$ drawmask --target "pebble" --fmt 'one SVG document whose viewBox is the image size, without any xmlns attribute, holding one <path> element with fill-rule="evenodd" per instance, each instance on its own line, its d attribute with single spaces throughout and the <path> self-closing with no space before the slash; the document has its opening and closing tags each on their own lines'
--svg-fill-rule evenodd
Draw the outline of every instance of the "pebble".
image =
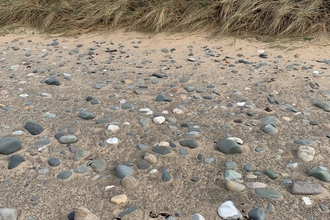
<svg viewBox="0 0 330 220">
<path fill-rule="evenodd" d="M 117 205 L 126 203 L 128 199 L 126 195 L 124 194 L 120 194 L 122 195 L 113 196 L 110 200 L 110 202 Z"/>
<path fill-rule="evenodd" d="M 162 181 L 165 182 L 169 182 L 172 178 L 170 173 L 166 171 L 167 172 L 163 172 L 162 177 Z"/>
<path fill-rule="evenodd" d="M 166 120 L 165 117 L 161 116 L 156 116 L 158 117 L 153 118 L 153 122 L 156 124 L 163 124 L 165 121 Z"/>
<path fill-rule="evenodd" d="M 86 120 L 94 119 L 96 117 L 93 113 L 84 111 L 80 111 L 79 113 L 79 117 Z"/>
<path fill-rule="evenodd" d="M 191 216 L 191 220 L 205 220 L 205 219 L 201 214 L 197 213 L 196 213 Z"/>
<path fill-rule="evenodd" d="M 277 130 L 273 125 L 269 124 L 267 124 L 263 129 L 264 132 L 268 134 L 276 133 L 277 131 Z"/>
<path fill-rule="evenodd" d="M 17 210 L 12 208 L 0 208 L 0 220 L 17 220 L 18 215 L 17 214 Z"/>
<path fill-rule="evenodd" d="M 15 137 L 5 137 L 0 139 L 0 154 L 2 154 L 7 155 L 15 152 L 21 149 L 22 147 L 20 140 L 21 139 L 19 139 Z"/>
<path fill-rule="evenodd" d="M 97 160 L 93 160 L 92 164 L 90 165 L 93 171 L 96 172 L 103 172 L 101 171 L 105 170 L 106 166 L 106 163 L 104 159 L 95 159 Z"/>
<path fill-rule="evenodd" d="M 220 205 L 218 209 L 218 213 L 221 218 L 230 220 L 231 219 L 239 219 L 243 217 L 240 212 L 235 206 L 233 202 L 229 200 Z"/>
<path fill-rule="evenodd" d="M 131 176 L 131 175 L 133 172 L 133 170 L 129 167 L 125 165 L 117 165 L 116 168 L 116 172 L 118 177 L 122 179 L 125 177 Z"/>
<path fill-rule="evenodd" d="M 251 188 L 256 189 L 261 188 L 265 188 L 268 186 L 264 183 L 260 182 L 251 182 L 250 185 Z"/>
<path fill-rule="evenodd" d="M 138 185 L 138 181 L 132 176 L 128 176 L 124 177 L 121 181 L 121 185 L 124 187 L 122 188 L 130 189 L 136 187 Z"/>
<path fill-rule="evenodd" d="M 330 175 L 327 170 L 326 168 L 322 167 L 315 167 L 317 168 L 312 168 L 312 169 L 308 171 L 308 175 L 311 176 L 312 176 L 322 181 L 326 182 L 330 182 Z"/>
<path fill-rule="evenodd" d="M 26 160 L 20 155 L 12 155 L 10 158 L 9 164 L 8 165 L 8 169 L 13 169 Z"/>
<path fill-rule="evenodd" d="M 110 125 L 112 124 L 108 125 L 107 130 L 114 132 L 115 132 L 119 130 L 119 126 L 115 125 Z"/>
<path fill-rule="evenodd" d="M 48 159 L 48 164 L 51 166 L 56 166 L 60 165 L 61 162 L 59 158 L 52 158 Z"/>
<path fill-rule="evenodd" d="M 146 162 L 142 161 L 141 161 L 137 163 L 137 167 L 140 169 L 145 170 L 149 168 L 150 168 L 150 164 Z"/>
<path fill-rule="evenodd" d="M 299 140 L 295 140 L 294 143 L 300 145 L 305 145 L 303 146 L 307 145 L 310 146 L 308 145 L 312 145 L 315 143 L 313 141 L 306 139 L 297 139 Z"/>
<path fill-rule="evenodd" d="M 234 181 L 227 181 L 226 184 L 226 189 L 229 191 L 235 192 L 239 192 L 243 191 L 246 187 L 244 185 Z"/>
<path fill-rule="evenodd" d="M 155 147 L 154 147 L 152 151 L 159 154 L 164 155 L 171 153 L 170 149 L 168 147 L 164 146 L 157 146 Z"/>
<path fill-rule="evenodd" d="M 264 174 L 270 178 L 271 179 L 276 179 L 278 176 L 278 174 L 274 171 L 270 169 L 266 169 L 264 172 Z"/>
<path fill-rule="evenodd" d="M 85 207 L 79 207 L 75 212 L 74 216 L 74 220 L 100 220 L 99 218 L 88 209 Z"/>
<path fill-rule="evenodd" d="M 264 220 L 266 219 L 266 215 L 263 209 L 259 208 L 255 208 L 251 210 L 248 213 L 248 217 L 254 220 Z"/>
<path fill-rule="evenodd" d="M 74 143 L 78 141 L 77 137 L 73 135 L 63 135 L 65 136 L 61 136 L 58 140 L 59 143 L 64 144 Z"/>
<path fill-rule="evenodd" d="M 315 106 L 322 109 L 327 112 L 330 112 L 330 103 L 323 101 L 319 101 L 321 102 L 315 102 L 314 105 Z"/>
<path fill-rule="evenodd" d="M 302 160 L 306 162 L 312 161 L 314 157 L 315 153 L 315 149 L 313 147 L 307 146 L 300 146 L 298 150 L 298 152 L 297 157 Z"/>
<path fill-rule="evenodd" d="M 180 141 L 180 145 L 186 147 L 192 148 L 196 148 L 197 147 L 197 143 L 195 139 L 194 141 L 193 139 L 191 140 L 184 140 Z"/>
<path fill-rule="evenodd" d="M 144 118 L 146 117 L 142 118 L 139 120 L 139 124 L 142 126 L 147 126 L 149 122 L 149 118 Z"/>
<path fill-rule="evenodd" d="M 83 173 L 86 173 L 88 171 L 88 167 L 84 166 L 80 166 L 76 168 L 72 171 L 76 173 L 81 173 L 79 174 Z"/>
<path fill-rule="evenodd" d="M 235 141 L 227 139 L 221 139 L 219 143 L 218 142 L 217 147 L 222 153 L 227 154 L 234 154 L 241 153 L 242 151 L 242 149 Z"/>
<path fill-rule="evenodd" d="M 138 210 L 138 207 L 134 205 L 135 206 L 131 206 L 120 213 L 117 215 L 121 218 L 122 218 L 126 215 L 128 215 L 132 213 L 137 210 Z"/>
<path fill-rule="evenodd" d="M 84 157 L 87 156 L 88 152 L 87 150 L 82 149 L 78 149 L 77 151 L 76 149 L 73 159 L 74 161 L 78 161 Z"/>
<path fill-rule="evenodd" d="M 291 194 L 296 195 L 311 195 L 320 194 L 322 193 L 324 189 L 320 185 L 311 183 L 306 181 L 295 181 L 292 185 L 291 190 Z"/>
<path fill-rule="evenodd" d="M 278 122 L 278 120 L 276 116 L 267 116 L 267 117 L 259 119 L 259 120 L 262 124 L 266 124 L 265 125 L 274 123 Z"/>
<path fill-rule="evenodd" d="M 61 172 L 57 175 L 58 180 L 59 179 L 64 180 L 70 178 L 72 174 L 72 172 L 68 170 L 66 170 Z"/>
<path fill-rule="evenodd" d="M 226 170 L 224 174 L 224 178 L 227 180 L 233 180 L 242 178 L 242 175 L 239 173 L 235 171 L 231 170 Z"/>
<path fill-rule="evenodd" d="M 243 143 L 242 139 L 241 139 L 237 137 L 228 137 L 227 139 L 234 141 L 238 144 L 242 145 Z"/>
<path fill-rule="evenodd" d="M 119 141 L 118 138 L 110 138 L 106 140 L 106 143 L 116 145 L 114 144 L 118 144 Z"/>
<path fill-rule="evenodd" d="M 257 188 L 259 189 L 255 189 L 255 193 L 261 197 L 276 199 L 280 198 L 281 197 L 279 193 L 277 191 L 270 189 L 265 189 Z"/>
<path fill-rule="evenodd" d="M 312 203 L 310 199 L 308 198 L 310 197 L 302 197 L 303 202 L 307 205 L 311 205 Z"/>
<path fill-rule="evenodd" d="M 39 125 L 32 122 L 27 122 L 24 127 L 30 134 L 35 135 L 39 135 L 44 129 L 43 127 Z"/>
<path fill-rule="evenodd" d="M 54 85 L 59 86 L 61 84 L 59 80 L 55 78 L 50 78 L 46 80 L 45 79 L 45 83 L 48 85 Z"/>
</svg>

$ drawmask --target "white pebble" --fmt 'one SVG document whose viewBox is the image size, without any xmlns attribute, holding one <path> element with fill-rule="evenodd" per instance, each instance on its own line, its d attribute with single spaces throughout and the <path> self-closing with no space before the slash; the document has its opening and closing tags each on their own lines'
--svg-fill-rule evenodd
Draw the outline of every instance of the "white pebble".
<svg viewBox="0 0 330 220">
<path fill-rule="evenodd" d="M 152 111 L 148 108 L 142 108 L 138 110 L 141 112 L 147 112 Z"/>
<path fill-rule="evenodd" d="M 310 199 L 308 198 L 310 197 L 302 197 L 302 199 L 306 205 L 311 205 L 312 204 Z"/>
<path fill-rule="evenodd" d="M 41 153 L 42 153 L 46 151 L 47 150 L 47 146 L 45 145 L 37 150 Z"/>
<path fill-rule="evenodd" d="M 24 98 L 29 96 L 27 95 L 29 94 L 20 94 L 20 97 Z"/>
<path fill-rule="evenodd" d="M 238 219 L 242 218 L 242 216 L 238 209 L 235 207 L 232 201 L 226 201 L 226 202 L 220 205 L 218 209 L 218 214 L 224 219 Z"/>
<path fill-rule="evenodd" d="M 244 90 L 247 90 L 245 91 L 250 90 L 252 89 L 248 87 L 245 87 Z"/>
<path fill-rule="evenodd" d="M 107 143 L 112 144 L 117 144 L 118 143 L 118 139 L 116 138 L 110 138 L 106 140 Z"/>
<path fill-rule="evenodd" d="M 127 102 L 125 101 L 127 100 L 123 99 L 121 101 L 120 99 L 120 104 L 123 104 Z"/>
<path fill-rule="evenodd" d="M 150 111 L 146 112 L 146 115 L 152 115 L 153 113 L 153 111 Z"/>
<path fill-rule="evenodd" d="M 25 133 L 21 130 L 16 130 L 18 131 L 15 131 L 11 134 L 14 135 L 21 135 Z"/>
<path fill-rule="evenodd" d="M 107 128 L 107 130 L 114 131 L 114 132 L 120 129 L 119 128 L 117 125 L 109 125 Z"/>
<path fill-rule="evenodd" d="M 122 124 L 126 125 L 130 125 L 130 123 L 129 122 L 125 122 Z"/>
<path fill-rule="evenodd" d="M 153 169 L 149 171 L 149 174 L 152 174 L 157 172 L 157 169 Z"/>
<path fill-rule="evenodd" d="M 166 110 L 163 110 L 162 113 L 163 114 L 167 114 L 170 113 Z"/>
<path fill-rule="evenodd" d="M 314 69 L 313 74 L 319 74 L 319 71 L 315 70 Z"/>
<path fill-rule="evenodd" d="M 153 118 L 153 122 L 156 124 L 161 124 L 165 122 L 165 117 L 161 116 L 160 116 Z"/>
<path fill-rule="evenodd" d="M 289 163 L 287 166 L 288 168 L 293 169 L 297 167 L 298 165 L 298 163 L 294 162 L 293 163 Z"/>
<path fill-rule="evenodd" d="M 236 137 L 228 137 L 227 139 L 234 141 L 239 144 L 241 144 L 239 145 L 243 144 L 243 142 L 240 138 Z"/>
<path fill-rule="evenodd" d="M 113 185 L 109 185 L 111 186 L 107 186 L 105 187 L 105 191 L 111 190 L 109 189 L 116 187 Z"/>
<path fill-rule="evenodd" d="M 264 51 L 266 50 L 260 49 L 256 51 L 260 54 L 266 52 Z"/>
<path fill-rule="evenodd" d="M 178 108 L 175 108 L 171 111 L 175 114 L 182 114 L 183 112 L 183 110 Z"/>
<path fill-rule="evenodd" d="M 239 106 L 244 106 L 245 104 L 245 102 L 237 102 L 236 104 Z"/>
</svg>

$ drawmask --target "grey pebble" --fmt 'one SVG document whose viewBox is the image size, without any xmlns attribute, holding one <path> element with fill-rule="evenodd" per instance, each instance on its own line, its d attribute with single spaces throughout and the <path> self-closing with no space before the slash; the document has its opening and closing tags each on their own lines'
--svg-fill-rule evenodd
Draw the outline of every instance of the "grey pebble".
<svg viewBox="0 0 330 220">
<path fill-rule="evenodd" d="M 255 193 L 260 196 L 262 197 L 269 198 L 277 199 L 281 197 L 279 193 L 277 191 L 270 189 L 255 189 Z"/>
<path fill-rule="evenodd" d="M 133 171 L 131 168 L 125 165 L 117 165 L 116 168 L 116 172 L 118 177 L 122 179 L 123 178 L 131 175 Z"/>
<path fill-rule="evenodd" d="M 278 176 L 278 174 L 274 171 L 271 169 L 266 169 L 264 172 L 265 175 L 272 179 L 276 179 Z"/>
<path fill-rule="evenodd" d="M 321 167 L 317 167 L 315 168 L 314 168 L 308 171 L 308 175 L 311 176 L 312 176 L 322 181 L 326 182 L 330 182 L 330 175 L 326 169 L 327 168 Z"/>
<path fill-rule="evenodd" d="M 155 147 L 154 147 L 152 151 L 159 154 L 164 155 L 169 154 L 171 152 L 169 148 L 165 146 L 157 146 Z"/>
<path fill-rule="evenodd" d="M 13 169 L 26 160 L 21 156 L 19 155 L 12 155 L 10 158 L 9 164 L 8 165 L 8 169 Z"/>
<path fill-rule="evenodd" d="M 197 143 L 196 140 L 192 139 L 190 140 L 184 140 L 180 141 L 180 145 L 186 147 L 192 148 L 196 148 L 197 147 Z"/>
<path fill-rule="evenodd" d="M 59 158 L 51 158 L 48 160 L 48 164 L 51 166 L 56 166 L 60 165 L 61 162 Z"/>
<path fill-rule="evenodd" d="M 182 155 L 188 155 L 189 153 L 187 149 L 182 147 L 181 149 L 180 147 L 179 153 Z"/>
<path fill-rule="evenodd" d="M 234 141 L 229 139 L 221 139 L 219 143 L 217 145 L 218 150 L 225 154 L 233 154 L 240 153 L 242 152 L 242 148 Z"/>
<path fill-rule="evenodd" d="M 97 160 L 93 160 L 92 164 L 90 165 L 93 171 L 96 172 L 103 172 L 101 171 L 105 170 L 106 166 L 106 163 L 104 159 L 95 159 Z"/>
<path fill-rule="evenodd" d="M 80 118 L 88 120 L 89 119 L 94 119 L 95 117 L 95 115 L 93 113 L 84 111 L 80 111 L 79 114 L 79 116 Z"/>
<path fill-rule="evenodd" d="M 0 139 L 0 154 L 2 154 L 7 155 L 17 151 L 22 148 L 22 146 L 20 141 L 21 140 L 15 137 L 5 137 Z"/>
<path fill-rule="evenodd" d="M 57 175 L 57 178 L 62 180 L 70 178 L 72 174 L 72 171 L 66 170 L 61 172 Z"/>
<path fill-rule="evenodd" d="M 35 123 L 31 122 L 27 122 L 24 127 L 30 134 L 35 135 L 39 135 L 44 129 L 43 127 Z"/>
<path fill-rule="evenodd" d="M 63 135 L 65 136 L 61 136 L 58 140 L 59 143 L 64 144 L 74 143 L 78 141 L 77 137 L 73 135 Z"/>
<path fill-rule="evenodd" d="M 165 182 L 169 182 L 171 179 L 172 178 L 169 172 L 164 172 L 162 175 L 162 181 Z"/>
<path fill-rule="evenodd" d="M 80 166 L 76 168 L 73 170 L 73 172 L 81 174 L 82 173 L 86 173 L 88 171 L 88 167 L 84 166 Z"/>
<path fill-rule="evenodd" d="M 255 208 L 251 210 L 248 213 L 249 218 L 253 219 L 254 220 L 264 220 L 266 219 L 266 215 L 263 209 L 259 208 Z"/>
<path fill-rule="evenodd" d="M 323 191 L 324 190 L 321 185 L 315 184 L 305 181 L 295 181 L 292 185 L 291 190 L 291 194 L 296 195 L 310 195 L 321 194 Z"/>
</svg>

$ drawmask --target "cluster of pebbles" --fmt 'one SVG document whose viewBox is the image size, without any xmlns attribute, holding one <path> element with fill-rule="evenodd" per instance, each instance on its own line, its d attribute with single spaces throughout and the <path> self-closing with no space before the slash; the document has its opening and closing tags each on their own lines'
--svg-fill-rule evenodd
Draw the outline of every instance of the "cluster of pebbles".
<svg viewBox="0 0 330 220">
<path fill-rule="evenodd" d="M 190 219 L 194 220 L 213 219 L 326 219 L 330 203 L 328 190 L 330 181 L 329 166 L 330 149 L 329 144 L 330 84 L 327 80 L 329 59 L 299 60 L 299 55 L 258 49 L 253 42 L 243 41 L 250 47 L 246 50 L 217 41 L 198 42 L 191 39 L 177 41 L 148 39 L 132 40 L 127 36 L 118 37 L 98 39 L 60 38 L 49 40 L 31 36 L 20 37 L 10 36 L 2 37 L 0 48 L 0 111 L 1 115 L 0 132 L 0 190 L 2 197 L 0 205 L 0 219 L 13 220 L 61 219 L 82 220 L 113 219 Z"/>
</svg>

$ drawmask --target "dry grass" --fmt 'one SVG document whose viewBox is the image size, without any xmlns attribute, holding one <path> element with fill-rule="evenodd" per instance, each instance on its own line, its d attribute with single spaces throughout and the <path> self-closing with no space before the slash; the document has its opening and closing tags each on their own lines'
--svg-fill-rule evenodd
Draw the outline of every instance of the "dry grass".
<svg viewBox="0 0 330 220">
<path fill-rule="evenodd" d="M 233 35 L 258 34 L 258 35 L 291 37 L 304 36 L 327 35 L 330 30 L 330 0 L 324 0 L 23 0 L 0 0 L 0 27 L 12 26 L 36 28 L 46 33 L 78 34 L 83 32 L 103 29 L 124 28 L 131 30 L 150 32 L 210 31 L 218 34 Z"/>
</svg>

